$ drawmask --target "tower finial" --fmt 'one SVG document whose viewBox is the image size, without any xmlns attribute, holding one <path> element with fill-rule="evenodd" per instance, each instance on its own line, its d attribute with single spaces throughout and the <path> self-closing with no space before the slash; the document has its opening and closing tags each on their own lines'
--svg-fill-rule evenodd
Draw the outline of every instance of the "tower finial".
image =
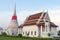
<svg viewBox="0 0 60 40">
<path fill-rule="evenodd" d="M 14 16 L 16 16 L 16 4 L 15 2 L 14 12 Z"/>
</svg>

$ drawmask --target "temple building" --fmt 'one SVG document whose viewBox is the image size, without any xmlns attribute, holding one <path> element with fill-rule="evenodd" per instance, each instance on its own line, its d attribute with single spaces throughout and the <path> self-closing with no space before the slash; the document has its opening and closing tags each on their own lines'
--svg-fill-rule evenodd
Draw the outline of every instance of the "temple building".
<svg viewBox="0 0 60 40">
<path fill-rule="evenodd" d="M 44 12 L 44 11 L 33 15 L 28 16 L 24 22 L 24 23 L 19 26 L 19 34 L 23 34 L 21 35 L 28 37 L 26 36 L 31 37 L 50 37 L 48 35 L 50 32 L 51 36 L 57 36 L 57 27 L 59 27 L 52 22 L 51 22 L 48 14 L 48 10 L 47 12 Z"/>
<path fill-rule="evenodd" d="M 16 36 L 18 35 L 18 23 L 16 13 L 16 7 L 15 5 L 14 13 L 12 17 L 11 21 L 7 29 L 7 35 Z"/>
</svg>

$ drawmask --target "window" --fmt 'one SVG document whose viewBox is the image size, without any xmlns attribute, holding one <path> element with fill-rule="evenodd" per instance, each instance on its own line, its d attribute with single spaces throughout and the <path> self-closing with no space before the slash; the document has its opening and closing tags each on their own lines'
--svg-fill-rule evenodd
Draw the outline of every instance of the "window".
<svg viewBox="0 0 60 40">
<path fill-rule="evenodd" d="M 14 33 L 11 34 L 14 35 Z"/>
<path fill-rule="evenodd" d="M 30 31 L 29 33 L 28 31 L 27 36 L 29 36 Z"/>
<path fill-rule="evenodd" d="M 27 32 L 26 33 L 27 35 Z"/>
<path fill-rule="evenodd" d="M 36 32 L 35 30 L 35 34 L 36 36 Z"/>
<path fill-rule="evenodd" d="M 23 33 L 24 35 L 24 32 Z"/>
<path fill-rule="evenodd" d="M 31 35 L 33 35 L 33 32 L 31 30 Z"/>
</svg>

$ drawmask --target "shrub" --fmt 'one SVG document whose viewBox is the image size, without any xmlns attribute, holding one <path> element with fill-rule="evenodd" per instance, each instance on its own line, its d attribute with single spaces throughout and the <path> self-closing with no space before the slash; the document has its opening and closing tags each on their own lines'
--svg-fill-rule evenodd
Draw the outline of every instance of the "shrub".
<svg viewBox="0 0 60 40">
<path fill-rule="evenodd" d="M 4 36 L 8 36 L 7 35 L 5 32 L 1 34 Z"/>
<path fill-rule="evenodd" d="M 60 36 L 60 29 L 58 32 L 58 36 Z"/>
<path fill-rule="evenodd" d="M 18 34 L 19 37 L 22 37 L 22 34 Z"/>
<path fill-rule="evenodd" d="M 51 35 L 49 32 L 48 34 L 49 38 Z"/>
</svg>

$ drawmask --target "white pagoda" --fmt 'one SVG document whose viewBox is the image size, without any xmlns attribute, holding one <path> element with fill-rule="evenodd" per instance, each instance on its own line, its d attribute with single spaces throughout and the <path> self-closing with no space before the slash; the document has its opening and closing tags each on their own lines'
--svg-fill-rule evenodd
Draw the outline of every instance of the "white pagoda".
<svg viewBox="0 0 60 40">
<path fill-rule="evenodd" d="M 16 5 L 14 9 L 14 14 L 13 15 L 10 23 L 7 29 L 7 31 L 8 35 L 15 36 L 19 35 L 18 34 L 18 23 L 16 13 Z"/>
</svg>

